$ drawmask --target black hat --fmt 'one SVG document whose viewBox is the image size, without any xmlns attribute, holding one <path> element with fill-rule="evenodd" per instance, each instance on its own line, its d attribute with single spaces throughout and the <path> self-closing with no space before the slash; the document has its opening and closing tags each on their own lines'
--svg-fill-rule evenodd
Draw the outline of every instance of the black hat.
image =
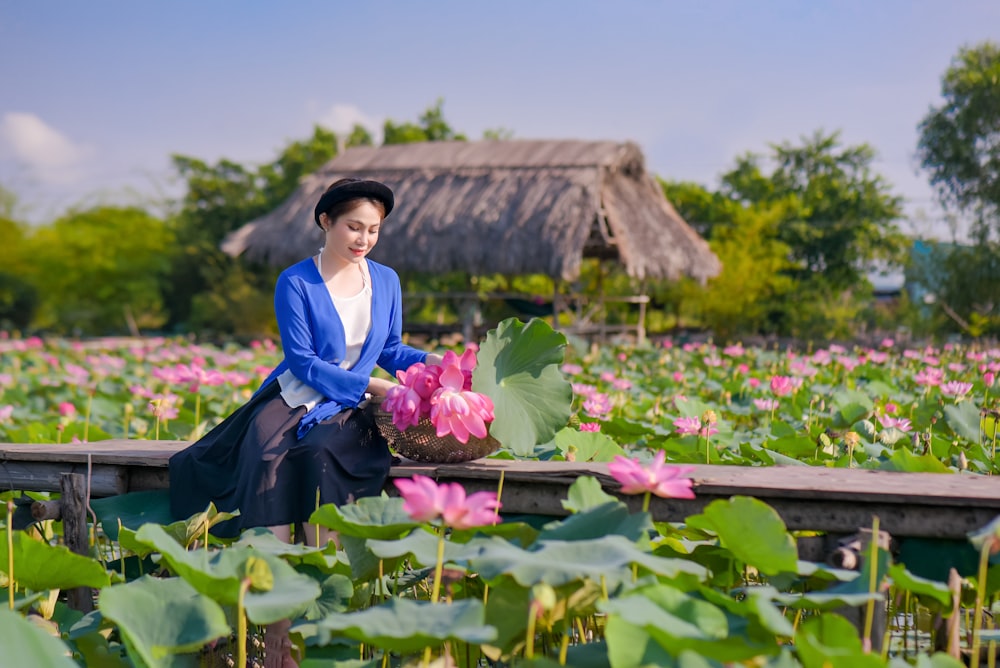
<svg viewBox="0 0 1000 668">
<path fill-rule="evenodd" d="M 318 225 L 320 214 L 328 212 L 334 205 L 349 200 L 363 198 L 370 198 L 378 200 L 384 205 L 386 217 L 394 207 L 394 196 L 392 190 L 378 181 L 347 178 L 338 181 L 331 185 L 321 197 L 314 210 L 314 218 Z"/>
</svg>

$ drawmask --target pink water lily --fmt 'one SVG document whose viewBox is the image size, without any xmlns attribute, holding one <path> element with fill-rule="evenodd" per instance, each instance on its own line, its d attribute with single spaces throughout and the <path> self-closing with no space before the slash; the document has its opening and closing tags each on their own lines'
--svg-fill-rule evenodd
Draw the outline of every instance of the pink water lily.
<svg viewBox="0 0 1000 668">
<path fill-rule="evenodd" d="M 894 427 L 903 432 L 908 432 L 912 430 L 911 419 L 899 417 L 893 417 L 886 415 L 880 415 L 877 419 L 882 426 L 886 428 Z"/>
<path fill-rule="evenodd" d="M 431 398 L 430 420 L 436 426 L 436 433 L 439 437 L 451 434 L 462 443 L 466 443 L 471 435 L 480 438 L 485 438 L 488 432 L 486 424 L 494 420 L 494 408 L 492 400 L 488 396 L 478 393 L 464 390 L 464 377 L 460 367 L 454 364 L 443 367 L 440 378 L 441 386 Z"/>
<path fill-rule="evenodd" d="M 691 499 L 695 498 L 692 488 L 692 480 L 686 476 L 695 470 L 693 466 L 665 465 L 665 451 L 659 450 L 650 464 L 645 465 L 637 460 L 618 455 L 608 465 L 609 474 L 622 485 L 621 490 L 623 494 L 652 494 L 662 498 L 676 498 Z"/>
<path fill-rule="evenodd" d="M 392 413 L 392 422 L 398 430 L 403 431 L 410 426 L 416 426 L 421 418 L 422 397 L 411 387 L 402 383 L 392 387 L 388 390 L 382 404 L 383 409 Z"/>
<path fill-rule="evenodd" d="M 944 383 L 939 387 L 942 393 L 948 396 L 953 396 L 957 398 L 963 397 L 971 391 L 973 387 L 973 383 L 958 381 L 951 381 Z"/>
<path fill-rule="evenodd" d="M 773 394 L 778 397 L 785 396 L 793 392 L 795 388 L 792 377 L 776 375 L 771 378 L 770 383 L 770 388 Z"/>
<path fill-rule="evenodd" d="M 393 480 L 404 501 L 403 510 L 413 519 L 420 522 L 433 522 L 439 520 L 444 526 L 459 530 L 494 524 L 498 521 L 497 512 L 501 505 L 495 493 L 483 491 L 467 495 L 463 487 L 457 483 L 443 483 L 439 485 L 426 476 L 415 475 L 410 479 L 401 478 Z"/>
</svg>

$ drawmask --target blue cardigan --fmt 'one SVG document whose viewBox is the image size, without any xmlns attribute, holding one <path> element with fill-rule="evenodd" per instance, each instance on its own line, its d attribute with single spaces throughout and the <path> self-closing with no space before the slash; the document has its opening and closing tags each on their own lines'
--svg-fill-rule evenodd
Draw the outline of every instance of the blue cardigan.
<svg viewBox="0 0 1000 668">
<path fill-rule="evenodd" d="M 302 417 L 298 430 L 299 439 L 315 424 L 361 402 L 376 364 L 395 377 L 396 370 L 404 370 L 414 363 L 426 361 L 426 353 L 402 343 L 402 307 L 400 282 L 395 270 L 367 259 L 372 282 L 372 323 L 358 360 L 349 371 L 338 366 L 347 352 L 344 328 L 327 289 L 311 256 L 291 266 L 282 272 L 277 281 L 274 300 L 284 359 L 266 378 L 258 392 L 288 369 L 300 380 L 314 388 L 326 398 Z"/>
</svg>

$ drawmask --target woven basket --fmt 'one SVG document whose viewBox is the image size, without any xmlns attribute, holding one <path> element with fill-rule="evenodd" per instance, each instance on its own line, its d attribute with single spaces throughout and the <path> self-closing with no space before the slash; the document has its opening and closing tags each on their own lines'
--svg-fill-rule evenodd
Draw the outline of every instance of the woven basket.
<svg viewBox="0 0 1000 668">
<path fill-rule="evenodd" d="M 497 451 L 502 445 L 488 433 L 486 438 L 482 439 L 470 435 L 467 443 L 462 443 L 450 434 L 443 437 L 437 436 L 435 427 L 429 418 L 421 418 L 417 425 L 408 427 L 402 432 L 392 423 L 392 413 L 381 408 L 382 397 L 373 397 L 369 402 L 368 408 L 372 413 L 377 427 L 392 449 L 401 456 L 414 461 L 432 463 L 453 463 L 469 461 L 485 457 Z"/>
</svg>

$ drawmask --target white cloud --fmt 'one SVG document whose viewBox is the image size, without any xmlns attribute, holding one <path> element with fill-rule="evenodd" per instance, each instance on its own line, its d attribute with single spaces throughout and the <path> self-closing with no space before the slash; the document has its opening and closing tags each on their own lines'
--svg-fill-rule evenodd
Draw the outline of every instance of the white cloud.
<svg viewBox="0 0 1000 668">
<path fill-rule="evenodd" d="M 85 174 L 80 168 L 91 151 L 86 147 L 75 143 L 34 114 L 19 112 L 8 112 L 0 120 L 0 140 L 6 149 L 13 153 L 14 158 L 30 171 L 34 177 L 44 182 L 62 184 L 75 182 Z"/>
<path fill-rule="evenodd" d="M 356 106 L 344 104 L 335 104 L 322 114 L 316 123 L 333 131 L 338 135 L 346 136 L 351 132 L 356 124 L 364 127 L 371 133 L 376 144 L 381 143 L 383 120 L 366 114 Z"/>
</svg>

